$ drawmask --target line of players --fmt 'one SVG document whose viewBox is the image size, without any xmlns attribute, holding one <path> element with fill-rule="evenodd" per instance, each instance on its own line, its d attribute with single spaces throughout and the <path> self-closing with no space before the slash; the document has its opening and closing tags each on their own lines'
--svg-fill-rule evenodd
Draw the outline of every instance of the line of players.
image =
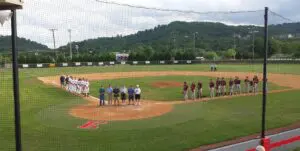
<svg viewBox="0 0 300 151">
<path fill-rule="evenodd" d="M 226 78 L 217 78 L 215 83 L 212 79 L 211 79 L 209 83 L 210 97 L 212 98 L 216 96 L 221 96 L 230 95 L 241 94 L 242 92 L 241 81 L 237 75 L 234 80 L 231 77 L 228 84 L 229 88 L 227 92 L 227 83 L 225 79 Z M 247 76 L 244 81 L 244 92 L 247 93 L 252 93 L 257 94 L 258 90 L 258 86 L 259 80 L 257 76 L 254 76 L 252 80 L 250 80 L 248 76 Z M 196 89 L 196 84 L 193 82 L 190 87 L 190 94 L 191 94 L 190 98 L 194 100 L 197 98 L 198 99 L 202 98 L 203 96 L 203 85 L 201 81 L 199 81 Z M 189 98 L 189 87 L 187 83 L 188 82 L 184 82 L 183 89 L 184 100 L 188 100 Z"/>
<path fill-rule="evenodd" d="M 105 106 L 105 95 L 106 93 L 108 105 L 113 105 L 113 102 L 115 106 L 117 105 L 119 106 L 120 104 L 119 97 L 121 97 L 122 102 L 122 106 L 126 104 L 127 97 L 128 95 L 128 101 L 129 101 L 128 105 L 141 105 L 140 101 L 141 99 L 141 95 L 142 91 L 139 85 L 136 85 L 136 87 L 131 86 L 127 89 L 125 85 L 124 86 L 119 88 L 117 86 L 113 88 L 112 87 L 110 84 L 109 86 L 106 90 L 103 86 L 100 87 L 99 92 L 99 106 Z"/>
<path fill-rule="evenodd" d="M 89 83 L 88 79 L 82 78 L 78 78 L 70 76 L 67 75 L 67 76 L 62 75 L 60 78 L 60 83 L 62 88 L 64 88 L 70 92 L 74 94 L 83 95 L 85 97 L 89 97 L 89 87 L 90 83 Z"/>
</svg>

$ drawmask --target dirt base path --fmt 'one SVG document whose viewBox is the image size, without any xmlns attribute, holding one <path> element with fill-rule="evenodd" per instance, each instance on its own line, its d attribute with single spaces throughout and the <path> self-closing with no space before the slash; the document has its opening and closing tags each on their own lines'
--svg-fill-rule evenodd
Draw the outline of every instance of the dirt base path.
<svg viewBox="0 0 300 151">
<path fill-rule="evenodd" d="M 97 106 L 98 99 L 93 97 L 84 98 L 90 102 L 85 105 L 81 105 L 73 107 L 69 112 L 72 116 L 84 119 L 93 120 L 104 120 L 108 121 L 123 120 L 129 120 L 147 118 L 159 116 L 169 112 L 172 110 L 172 104 L 190 103 L 195 101 L 181 102 L 176 101 L 172 102 L 160 102 L 148 100 L 143 100 L 141 106 L 121 106 L 117 107 L 113 106 L 108 106 L 99 108 L 95 107 Z M 181 76 L 179 75 L 188 76 L 198 76 L 219 77 L 223 77 L 228 78 L 238 76 L 242 79 L 247 76 L 252 77 L 257 74 L 261 80 L 262 74 L 247 73 L 239 72 L 205 72 L 183 71 L 161 71 L 159 72 L 124 72 L 102 73 L 85 74 L 75 75 L 71 75 L 77 77 L 84 77 L 90 80 L 105 80 L 110 79 L 131 78 L 153 76 Z M 295 89 L 300 89 L 300 85 L 296 83 L 300 80 L 300 75 L 278 74 L 268 74 L 268 81 L 284 87 L 289 87 L 289 89 L 283 90 L 279 90 L 268 92 L 271 93 L 276 93 L 285 91 L 289 91 Z M 50 77 L 39 77 L 38 79 L 42 81 L 46 84 L 55 85 L 53 86 L 59 87 L 59 76 L 52 76 Z M 221 99 L 226 100 L 233 97 L 237 97 L 246 96 L 252 94 L 244 94 L 237 96 L 230 96 L 215 98 L 214 99 Z M 213 99 L 207 98 L 205 98 L 198 101 L 208 101 Z"/>
</svg>

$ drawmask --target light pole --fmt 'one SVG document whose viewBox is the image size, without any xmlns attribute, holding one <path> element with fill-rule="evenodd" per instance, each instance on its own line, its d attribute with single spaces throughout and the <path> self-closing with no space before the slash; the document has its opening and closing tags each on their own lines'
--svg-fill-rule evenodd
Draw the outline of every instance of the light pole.
<svg viewBox="0 0 300 151">
<path fill-rule="evenodd" d="M 248 30 L 250 30 L 250 34 L 252 34 L 252 60 L 254 60 L 255 56 L 255 33 L 258 33 L 260 31 L 257 31 L 252 28 L 250 29 Z"/>
<path fill-rule="evenodd" d="M 233 48 L 236 49 L 236 38 L 235 40 L 236 36 L 236 35 L 235 31 L 233 36 L 234 40 L 234 43 Z"/>
<path fill-rule="evenodd" d="M 69 40 L 70 54 L 70 58 L 72 61 L 72 47 L 71 34 L 72 30 L 70 29 L 68 29 L 69 35 Z"/>
<path fill-rule="evenodd" d="M 77 57 L 79 57 L 79 46 L 77 45 L 75 45 L 75 48 L 77 52 Z"/>
<path fill-rule="evenodd" d="M 198 33 L 199 32 L 195 32 L 194 35 L 194 52 L 196 52 L 196 36 Z"/>
<path fill-rule="evenodd" d="M 186 36 L 185 34 L 184 39 L 185 37 L 184 42 L 188 42 L 185 40 L 190 37 L 187 35 Z M 186 45 L 184 45 L 184 52 L 186 48 L 185 49 Z"/>
<path fill-rule="evenodd" d="M 53 50 L 54 48 L 56 59 L 57 57 L 57 53 L 55 49 L 56 49 L 55 36 L 55 31 L 58 29 L 48 29 L 52 32 L 53 42 L 54 45 Z"/>
</svg>

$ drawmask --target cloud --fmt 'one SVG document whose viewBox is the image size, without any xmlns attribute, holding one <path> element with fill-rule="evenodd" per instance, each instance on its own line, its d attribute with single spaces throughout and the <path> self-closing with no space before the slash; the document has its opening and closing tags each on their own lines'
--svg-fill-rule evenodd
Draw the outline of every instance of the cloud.
<svg viewBox="0 0 300 151">
<path fill-rule="evenodd" d="M 72 41 L 79 41 L 92 38 L 103 37 L 111 37 L 119 34 L 126 35 L 134 33 L 140 30 L 148 29 L 161 24 L 167 24 L 173 21 L 217 21 L 235 25 L 240 24 L 254 24 L 261 25 L 263 22 L 263 11 L 252 13 L 228 14 L 196 14 L 172 12 L 166 12 L 132 8 L 100 3 L 93 0 L 31 0 L 25 2 L 24 9 L 18 12 L 18 35 L 47 45 L 53 49 L 52 33 L 48 29 L 53 28 L 58 29 L 56 33 L 56 40 L 57 46 L 61 46 L 67 44 L 69 40 L 68 29 L 72 29 Z M 300 1 L 296 0 L 247 0 L 215 0 L 211 1 L 205 0 L 189 0 L 187 1 L 179 0 L 115 0 L 115 2 L 125 3 L 150 7 L 185 10 L 191 10 L 200 12 L 213 11 L 261 10 L 268 5 L 270 9 L 294 20 L 300 20 L 300 13 L 297 6 L 300 6 Z M 0 35 L 10 35 L 10 25 L 7 21 L 4 26 L 0 30 Z M 270 15 L 270 19 L 271 23 L 282 23 L 287 21 L 275 15 Z"/>
</svg>

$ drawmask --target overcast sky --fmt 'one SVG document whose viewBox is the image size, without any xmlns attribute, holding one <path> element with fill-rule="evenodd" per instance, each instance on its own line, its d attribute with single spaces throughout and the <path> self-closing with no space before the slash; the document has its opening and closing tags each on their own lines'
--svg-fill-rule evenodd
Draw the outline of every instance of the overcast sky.
<svg viewBox="0 0 300 151">
<path fill-rule="evenodd" d="M 72 41 L 79 41 L 92 38 L 101 37 L 114 36 L 118 34 L 126 35 L 134 33 L 140 30 L 152 28 L 160 24 L 167 24 L 175 20 L 186 21 L 215 21 L 222 22 L 233 25 L 250 24 L 263 25 L 263 11 L 259 11 L 254 13 L 228 14 L 207 14 L 207 15 L 158 11 L 139 9 L 100 3 L 95 0 L 25 0 L 24 10 L 18 11 L 18 35 L 41 43 L 53 48 L 52 34 L 48 29 L 53 28 L 57 29 L 55 34 L 57 47 L 69 43 L 68 28 L 72 29 Z M 212 11 L 229 11 L 252 10 L 263 10 L 266 5 L 273 11 L 278 13 L 295 21 L 300 21 L 300 11 L 298 7 L 300 6 L 300 0 L 113 0 L 116 2 L 152 7 L 171 9 L 190 10 L 201 12 Z M 0 26 L 0 35 L 6 35 L 10 34 L 10 25 L 7 21 L 2 28 Z M 271 14 L 270 17 L 270 23 L 283 23 L 288 21 L 280 18 Z"/>
</svg>

